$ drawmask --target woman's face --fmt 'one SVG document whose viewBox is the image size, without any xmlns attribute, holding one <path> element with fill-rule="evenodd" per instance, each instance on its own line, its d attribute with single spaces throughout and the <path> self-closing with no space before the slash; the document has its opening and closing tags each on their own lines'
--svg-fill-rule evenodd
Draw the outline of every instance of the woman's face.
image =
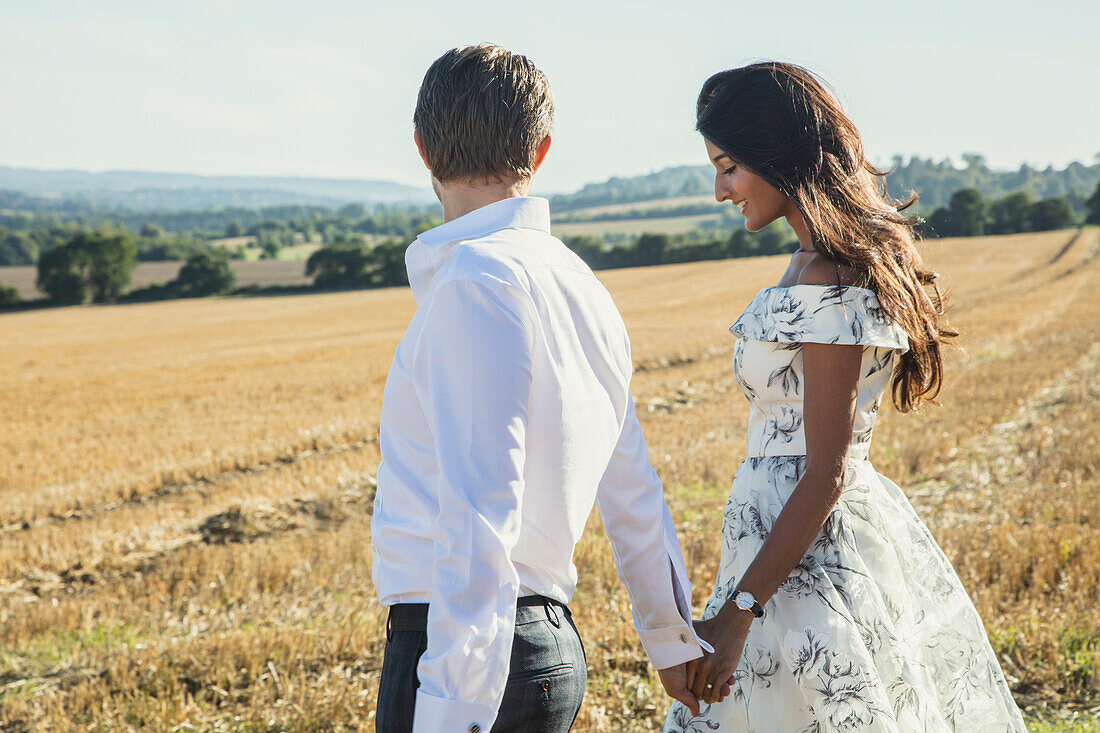
<svg viewBox="0 0 1100 733">
<path fill-rule="evenodd" d="M 708 156 L 716 170 L 715 181 L 715 195 L 717 202 L 729 201 L 739 209 L 745 220 L 745 228 L 752 233 L 758 231 L 779 218 L 791 215 L 796 210 L 788 198 L 763 178 L 748 170 L 732 159 L 723 151 L 708 140 L 704 139 Z"/>
</svg>

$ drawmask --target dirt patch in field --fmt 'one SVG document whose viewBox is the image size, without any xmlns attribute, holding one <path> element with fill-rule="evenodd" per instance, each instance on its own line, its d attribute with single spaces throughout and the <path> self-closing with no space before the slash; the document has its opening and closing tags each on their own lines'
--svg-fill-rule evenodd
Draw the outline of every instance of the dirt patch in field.
<svg viewBox="0 0 1100 733">
<path fill-rule="evenodd" d="M 121 556 L 102 556 L 79 562 L 59 570 L 28 568 L 17 581 L 6 583 L 0 581 L 0 597 L 19 598 L 30 603 L 43 596 L 76 591 L 114 579 L 139 575 L 152 571 L 162 558 L 197 543 L 214 544 L 246 543 L 269 539 L 290 532 L 310 533 L 334 529 L 356 514 L 371 513 L 377 483 L 372 476 L 364 475 L 349 486 L 323 494 L 293 498 L 273 504 L 261 502 L 249 505 L 239 504 L 205 518 L 185 534 L 160 541 L 146 544 Z"/>
<path fill-rule="evenodd" d="M 318 497 L 296 498 L 274 505 L 234 506 L 225 511 L 210 516 L 198 526 L 197 531 L 203 542 L 210 544 L 226 544 L 236 542 L 249 542 L 290 531 L 319 531 L 341 523 L 355 513 L 370 512 L 374 494 L 375 484 L 372 478 L 365 490 L 353 489 L 337 494 Z"/>
</svg>

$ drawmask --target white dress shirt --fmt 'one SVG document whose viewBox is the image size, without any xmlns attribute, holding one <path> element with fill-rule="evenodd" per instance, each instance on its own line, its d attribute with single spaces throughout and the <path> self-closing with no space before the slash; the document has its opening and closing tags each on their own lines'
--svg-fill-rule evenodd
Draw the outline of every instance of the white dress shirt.
<svg viewBox="0 0 1100 733">
<path fill-rule="evenodd" d="M 539 594 L 568 603 L 578 577 L 571 559 L 594 503 L 599 506 L 618 569 L 631 597 L 635 625 L 650 661 L 661 669 L 701 656 L 703 645 L 691 626 L 691 588 L 660 482 L 652 467 L 628 389 L 633 369 L 626 329 L 611 298 L 587 265 L 550 234 L 548 201 L 538 198 L 510 198 L 488 205 L 420 235 L 406 251 L 406 266 L 418 309 L 397 348 L 384 391 L 380 430 L 382 455 L 372 523 L 373 579 L 382 605 L 428 601 L 427 648 L 419 663 L 414 731 L 491 730 L 508 676 L 517 596 Z"/>
</svg>

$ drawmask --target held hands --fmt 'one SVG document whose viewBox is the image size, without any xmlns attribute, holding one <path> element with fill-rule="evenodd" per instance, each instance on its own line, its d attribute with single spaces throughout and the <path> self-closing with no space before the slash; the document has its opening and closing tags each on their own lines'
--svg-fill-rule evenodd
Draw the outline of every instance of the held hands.
<svg viewBox="0 0 1100 733">
<path fill-rule="evenodd" d="M 657 671 L 667 694 L 682 703 L 692 711 L 693 715 L 699 715 L 700 702 L 694 693 L 687 687 L 687 666 L 692 663 L 687 662 Z"/>
<path fill-rule="evenodd" d="M 743 650 L 752 615 L 737 610 L 708 620 L 694 622 L 696 633 L 714 647 L 715 652 L 679 665 L 658 671 L 666 693 L 689 708 L 694 716 L 699 716 L 702 703 L 711 703 L 723 701 L 730 693 L 733 676 Z"/>
<path fill-rule="evenodd" d="M 728 603 L 714 618 L 694 622 L 696 633 L 713 647 L 715 651 L 687 663 L 686 686 L 694 698 L 708 704 L 722 701 L 729 693 L 734 680 L 734 673 L 740 660 L 753 616 L 749 613 L 731 607 Z M 692 708 L 694 714 L 699 714 L 696 709 Z"/>
</svg>

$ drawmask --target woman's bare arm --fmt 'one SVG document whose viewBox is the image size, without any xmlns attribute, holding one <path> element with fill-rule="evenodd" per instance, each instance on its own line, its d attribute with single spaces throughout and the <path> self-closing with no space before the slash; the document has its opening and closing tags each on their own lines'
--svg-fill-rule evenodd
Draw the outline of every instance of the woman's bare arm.
<svg viewBox="0 0 1100 733">
<path fill-rule="evenodd" d="M 738 583 L 738 588 L 751 592 L 762 606 L 772 596 L 802 558 L 840 497 L 854 420 L 858 380 L 863 347 L 803 343 L 802 350 L 804 373 L 803 417 L 807 456 L 806 470 L 775 522 L 762 547 Z M 715 653 L 693 662 L 688 674 L 689 686 L 700 700 L 713 703 L 719 699 L 722 688 L 733 675 L 739 660 L 753 615 L 728 601 L 714 618 L 698 623 L 700 635 L 715 647 Z"/>
</svg>

